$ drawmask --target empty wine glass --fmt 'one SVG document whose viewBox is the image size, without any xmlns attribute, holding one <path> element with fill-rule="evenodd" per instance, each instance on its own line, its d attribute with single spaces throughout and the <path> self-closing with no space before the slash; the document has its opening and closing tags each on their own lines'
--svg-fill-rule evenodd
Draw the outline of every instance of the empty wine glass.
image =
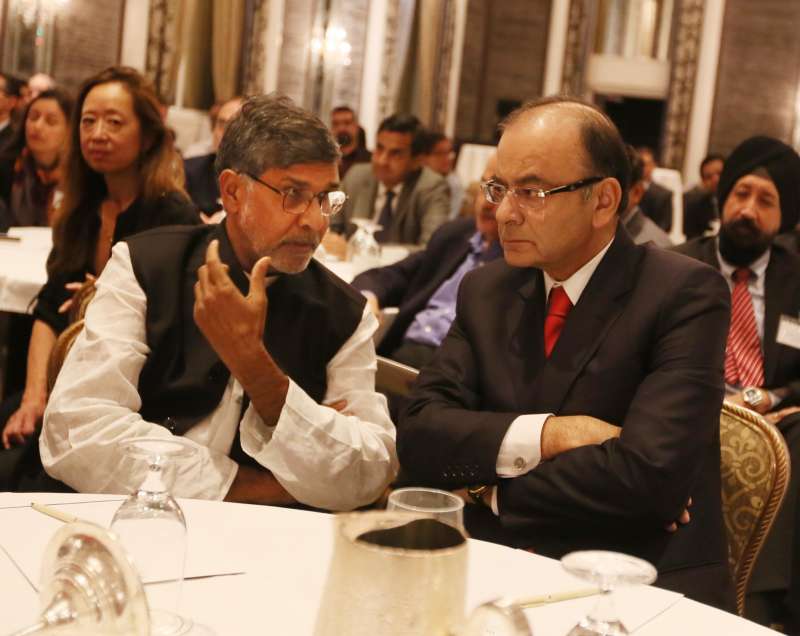
<svg viewBox="0 0 800 636">
<path fill-rule="evenodd" d="M 125 500 L 113 517 L 111 527 L 133 559 L 142 580 L 146 583 L 159 582 L 157 590 L 148 590 L 152 636 L 172 636 L 191 633 L 193 622 L 177 614 L 183 581 L 186 552 L 186 523 L 182 510 L 168 490 L 174 473 L 174 459 L 190 457 L 195 452 L 190 443 L 180 438 L 141 437 L 120 442 L 127 457 L 146 463 L 146 474 L 140 487 Z M 157 599 L 150 598 L 151 592 Z"/>
<path fill-rule="evenodd" d="M 564 556 L 561 560 L 563 568 L 574 575 L 597 584 L 601 591 L 600 599 L 591 612 L 586 616 L 570 631 L 568 636 L 622 636 L 629 633 L 619 618 L 615 605 L 613 591 L 621 585 L 649 584 L 656 580 L 657 572 L 655 567 L 646 561 L 632 556 L 616 552 L 595 550 L 573 552 Z"/>
<path fill-rule="evenodd" d="M 454 527 L 464 533 L 463 515 L 464 501 L 456 495 L 447 491 L 429 488 L 415 487 L 395 489 L 389 495 L 386 508 L 390 511 L 404 511 L 429 516 Z"/>
<path fill-rule="evenodd" d="M 381 226 L 369 219 L 361 218 L 355 218 L 351 221 L 357 226 L 357 229 L 347 242 L 347 259 L 360 269 L 367 269 L 381 265 L 381 247 L 375 237 L 375 232 L 382 230 Z"/>
<path fill-rule="evenodd" d="M 465 627 L 457 632 L 457 636 L 531 636 L 530 628 L 521 606 L 513 601 L 504 599 L 498 599 L 479 606 L 472 611 L 467 620 Z"/>
</svg>

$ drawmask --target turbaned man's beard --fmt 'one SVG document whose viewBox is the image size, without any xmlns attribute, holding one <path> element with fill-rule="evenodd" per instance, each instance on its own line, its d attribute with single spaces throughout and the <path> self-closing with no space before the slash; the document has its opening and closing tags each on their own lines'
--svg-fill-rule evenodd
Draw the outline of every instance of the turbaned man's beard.
<svg viewBox="0 0 800 636">
<path fill-rule="evenodd" d="M 734 266 L 741 267 L 749 265 L 763 255 L 770 246 L 775 234 L 768 234 L 763 232 L 751 218 L 741 217 L 735 220 L 722 224 L 719 233 L 719 252 L 725 260 Z"/>
</svg>

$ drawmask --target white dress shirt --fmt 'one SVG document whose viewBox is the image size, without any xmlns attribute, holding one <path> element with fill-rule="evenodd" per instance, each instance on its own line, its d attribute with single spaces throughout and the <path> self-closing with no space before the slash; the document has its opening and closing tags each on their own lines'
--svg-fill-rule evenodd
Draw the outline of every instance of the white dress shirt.
<svg viewBox="0 0 800 636">
<path fill-rule="evenodd" d="M 223 499 L 228 492 L 239 467 L 228 455 L 239 426 L 243 450 L 268 469 L 291 495 L 304 504 L 332 510 L 347 510 L 373 502 L 397 474 L 395 430 L 389 416 L 385 397 L 373 390 L 377 365 L 372 338 L 378 324 L 374 317 L 366 307 L 357 329 L 328 364 L 325 403 L 347 400 L 344 414 L 315 402 L 292 380 L 276 426 L 266 426 L 251 403 L 240 422 L 243 389 L 232 375 L 217 408 L 184 434 L 196 450 L 191 457 L 177 460 L 176 478 L 171 490 L 177 497 Z M 117 443 L 136 436 L 171 437 L 171 433 L 163 426 L 143 420 L 139 413 L 141 401 L 137 386 L 140 373 L 150 352 L 146 343 L 145 318 L 148 301 L 133 272 L 127 243 L 119 242 L 97 283 L 97 292 L 86 313 L 84 328 L 66 359 L 47 405 L 40 445 L 42 461 L 48 473 L 81 492 L 129 493 L 141 483 L 145 469 L 124 456 Z"/>
<path fill-rule="evenodd" d="M 504 478 L 513 478 L 524 474 L 536 467 L 541 460 L 541 434 L 545 421 L 555 414 L 545 413 L 543 414 L 527 414 L 518 416 L 512 423 L 506 433 L 500 447 L 497 460 L 496 469 L 498 476 Z M 545 299 L 549 298 L 550 290 L 555 286 L 562 286 L 574 307 L 576 305 L 600 262 L 612 244 L 613 239 L 603 249 L 567 279 L 563 281 L 556 281 L 544 271 Z M 498 514 L 496 487 L 492 491 L 491 506 L 494 512 Z"/>
<path fill-rule="evenodd" d="M 765 306 L 765 276 L 770 257 L 771 250 L 767 249 L 765 253 L 752 263 L 747 266 L 753 273 L 748 282 L 748 287 L 751 297 L 759 339 L 762 343 L 762 354 L 763 349 Z M 733 274 L 738 267 L 727 262 L 720 253 L 717 242 L 717 254 L 720 265 L 720 270 L 728 284 L 730 290 L 732 291 L 734 286 Z"/>
<path fill-rule="evenodd" d="M 762 359 L 764 354 L 764 326 L 766 305 L 765 294 L 765 279 L 771 253 L 769 248 L 761 256 L 748 266 L 753 274 L 748 281 L 748 289 L 750 293 L 758 335 L 761 345 Z M 717 254 L 721 272 L 728 284 L 732 293 L 734 285 L 733 275 L 738 266 L 731 264 L 724 259 L 719 251 L 717 238 Z M 772 406 L 776 405 L 782 400 L 774 392 L 764 389 L 769 396 Z M 745 387 L 737 386 L 732 386 L 726 383 L 726 393 L 729 395 L 737 393 Z"/>
</svg>

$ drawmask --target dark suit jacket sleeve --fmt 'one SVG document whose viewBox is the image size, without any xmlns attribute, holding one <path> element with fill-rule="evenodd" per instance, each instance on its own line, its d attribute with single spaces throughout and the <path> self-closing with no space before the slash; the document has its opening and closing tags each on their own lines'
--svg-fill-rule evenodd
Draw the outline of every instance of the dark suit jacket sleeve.
<svg viewBox="0 0 800 636">
<path fill-rule="evenodd" d="M 421 373 L 416 396 L 398 430 L 398 449 L 402 463 L 422 472 L 432 485 L 449 488 L 475 483 L 499 483 L 498 497 L 501 523 L 511 529 L 528 531 L 566 523 L 634 528 L 642 524 L 661 524 L 674 520 L 685 506 L 695 479 L 718 439 L 719 412 L 724 390 L 722 369 L 730 308 L 728 290 L 721 276 L 707 268 L 691 268 L 688 275 L 674 286 L 678 291 L 660 311 L 648 357 L 648 367 L 622 422 L 622 437 L 601 444 L 575 448 L 539 465 L 519 478 L 498 480 L 494 466 L 504 434 L 517 414 L 480 412 L 481 398 L 477 392 L 481 370 L 469 344 L 474 335 L 464 333 L 457 319 L 432 366 Z M 469 277 L 462 285 L 458 312 L 481 300 L 470 297 Z M 600 401 L 614 396 L 595 396 Z"/>
<path fill-rule="evenodd" d="M 383 267 L 371 269 L 358 275 L 352 282 L 352 286 L 359 290 L 372 292 L 376 296 L 381 307 L 400 305 L 408 289 L 411 282 L 424 262 L 427 254 L 423 251 L 418 251 L 391 265 Z"/>
</svg>

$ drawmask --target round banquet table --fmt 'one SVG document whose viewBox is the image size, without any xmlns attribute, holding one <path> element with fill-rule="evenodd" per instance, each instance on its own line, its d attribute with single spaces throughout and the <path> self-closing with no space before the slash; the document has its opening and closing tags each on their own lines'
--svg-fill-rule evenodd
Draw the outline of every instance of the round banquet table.
<svg viewBox="0 0 800 636">
<path fill-rule="evenodd" d="M 274 507 L 181 499 L 189 530 L 187 576 L 205 571 L 207 576 L 186 579 L 181 612 L 215 631 L 218 636 L 239 636 L 273 634 L 284 636 L 312 634 L 332 550 L 332 515 Z M 85 494 L 0 493 L 0 610 L 2 617 L 0 635 L 33 623 L 38 611 L 38 599 L 33 587 L 38 579 L 39 558 L 48 540 L 63 523 L 30 509 L 31 501 L 51 505 L 62 511 L 107 526 L 123 497 Z M 466 606 L 468 611 L 480 603 L 503 595 L 520 596 L 583 588 L 587 586 L 564 572 L 557 561 L 526 552 L 470 539 Z M 655 599 L 654 608 L 667 597 L 666 605 L 633 632 L 645 636 L 691 634 L 759 635 L 775 633 L 743 619 L 659 589 L 641 588 Z M 564 635 L 596 600 L 595 596 L 552 604 L 526 611 L 534 636 Z M 152 601 L 159 586 L 145 586 Z M 227 571 L 241 574 L 207 575 Z"/>
<path fill-rule="evenodd" d="M 52 246 L 52 234 L 50 228 L 31 227 L 15 227 L 10 229 L 6 236 L 0 235 L 0 312 L 21 313 L 29 313 L 32 309 L 32 302 L 47 279 L 46 261 Z M 389 265 L 407 256 L 416 246 L 388 244 L 383 246 L 379 262 L 374 264 L 358 263 L 325 258 L 320 254 L 323 264 L 347 282 L 369 267 Z"/>
</svg>

